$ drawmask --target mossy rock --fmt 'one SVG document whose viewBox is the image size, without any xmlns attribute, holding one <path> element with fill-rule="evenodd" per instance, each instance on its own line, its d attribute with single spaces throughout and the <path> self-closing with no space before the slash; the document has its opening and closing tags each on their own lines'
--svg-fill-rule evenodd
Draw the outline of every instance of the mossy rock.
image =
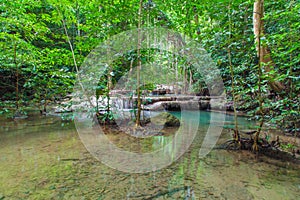
<svg viewBox="0 0 300 200">
<path fill-rule="evenodd" d="M 151 122 L 156 125 L 160 126 L 169 127 L 176 127 L 180 126 L 180 120 L 171 114 L 167 112 L 163 112 L 159 114 L 158 115 L 151 118 Z"/>
</svg>

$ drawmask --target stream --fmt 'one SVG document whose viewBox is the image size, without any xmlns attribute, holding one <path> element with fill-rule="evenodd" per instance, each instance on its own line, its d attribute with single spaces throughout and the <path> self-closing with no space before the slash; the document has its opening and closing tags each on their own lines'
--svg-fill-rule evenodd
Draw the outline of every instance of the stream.
<svg viewBox="0 0 300 200">
<path fill-rule="evenodd" d="M 274 200 L 289 199 L 293 200 L 300 199 L 300 166 L 292 163 L 278 161 L 262 156 L 257 156 L 249 152 L 228 151 L 219 149 L 213 149 L 204 158 L 199 158 L 199 151 L 210 122 L 210 113 L 201 111 L 199 126 L 195 137 L 191 145 L 178 159 L 167 166 L 153 172 L 141 173 L 127 173 L 111 168 L 95 159 L 87 150 L 80 139 L 73 122 L 65 121 L 58 117 L 33 115 L 26 119 L 14 121 L 0 118 L 0 200 L 7 199 L 106 199 L 135 199 L 224 199 L 235 200 L 270 199 Z M 150 141 L 138 143 L 137 148 L 128 136 L 108 132 L 108 137 L 120 147 L 126 149 L 132 147 L 133 151 L 150 151 L 155 147 L 164 145 L 172 140 L 172 135 L 166 135 L 154 136 Z M 241 117 L 239 117 L 239 126 L 248 130 L 254 124 Z M 226 141 L 231 135 L 227 129 L 223 129 L 222 134 L 218 140 L 218 144 Z M 224 128 L 233 126 L 233 116 L 226 115 Z M 175 111 L 174 116 L 180 116 Z"/>
</svg>

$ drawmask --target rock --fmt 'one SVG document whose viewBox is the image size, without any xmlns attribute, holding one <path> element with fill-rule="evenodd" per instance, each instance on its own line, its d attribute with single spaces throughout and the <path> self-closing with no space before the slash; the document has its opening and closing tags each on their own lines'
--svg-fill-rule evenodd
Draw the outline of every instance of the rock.
<svg viewBox="0 0 300 200">
<path fill-rule="evenodd" d="M 56 106 L 58 107 L 53 107 L 54 113 L 61 113 L 72 112 L 72 109 L 67 107 L 61 106 Z"/>
<path fill-rule="evenodd" d="M 240 132 L 248 135 L 252 135 L 257 132 L 257 130 L 247 129 L 243 130 L 240 130 Z"/>
<path fill-rule="evenodd" d="M 155 102 L 155 103 L 150 105 L 144 106 L 141 107 L 145 110 L 152 110 L 158 111 L 162 110 L 160 111 L 164 110 L 164 108 L 162 104 L 164 102 Z"/>
<path fill-rule="evenodd" d="M 210 101 L 208 100 L 200 100 L 199 103 L 199 109 L 202 110 L 206 110 L 210 109 Z"/>
<path fill-rule="evenodd" d="M 180 120 L 171 114 L 167 112 L 163 112 L 159 114 L 158 115 L 151 118 L 151 122 L 156 125 L 167 127 L 175 127 L 180 126 Z"/>
<path fill-rule="evenodd" d="M 175 102 L 171 101 L 173 102 L 168 102 L 162 103 L 162 107 L 163 105 L 164 110 L 173 111 L 180 111 L 181 109 L 180 103 L 176 102 Z"/>
<path fill-rule="evenodd" d="M 21 119 L 25 119 L 29 117 L 26 115 L 26 114 L 19 111 L 16 111 L 13 117 L 13 119 L 17 120 Z"/>
<path fill-rule="evenodd" d="M 28 116 L 27 115 L 24 115 L 20 116 L 13 116 L 13 119 L 18 120 L 20 120 L 28 118 Z"/>
<path fill-rule="evenodd" d="M 149 105 L 143 107 L 143 109 L 148 110 L 153 110 L 157 111 L 162 110 L 173 111 L 190 110 L 199 110 L 199 103 L 196 101 L 189 101 L 183 100 L 185 101 L 163 101 L 157 102 L 153 104 Z M 210 105 L 208 104 L 205 106 L 207 107 Z"/>
<path fill-rule="evenodd" d="M 156 89 L 158 90 L 153 90 L 152 93 L 152 95 L 164 95 L 168 92 L 167 91 L 166 89 Z"/>
<path fill-rule="evenodd" d="M 225 103 L 226 111 L 234 111 L 234 102 L 232 101 L 228 102 Z"/>
</svg>

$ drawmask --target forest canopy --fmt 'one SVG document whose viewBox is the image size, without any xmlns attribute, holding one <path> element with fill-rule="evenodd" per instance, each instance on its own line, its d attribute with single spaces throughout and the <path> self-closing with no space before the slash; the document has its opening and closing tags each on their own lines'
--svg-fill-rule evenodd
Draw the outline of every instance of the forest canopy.
<svg viewBox="0 0 300 200">
<path fill-rule="evenodd" d="M 226 94 L 229 102 L 235 100 L 237 109 L 247 113 L 254 118 L 260 116 L 270 123 L 275 124 L 287 131 L 296 132 L 300 129 L 299 111 L 300 67 L 300 2 L 296 0 L 279 0 L 275 1 L 251 0 L 246 1 L 220 0 L 209 1 L 155 0 L 142 1 L 142 11 L 139 16 L 139 0 L 93 0 L 89 1 L 77 0 L 19 0 L 11 1 L 5 0 L 0 3 L 0 78 L 1 113 L 22 113 L 24 107 L 30 104 L 41 105 L 46 110 L 47 103 L 59 101 L 72 92 L 77 73 L 86 56 L 100 43 L 119 33 L 137 28 L 141 19 L 141 27 L 161 27 L 180 32 L 200 43 L 209 53 L 221 72 L 226 89 Z M 179 72 L 187 77 L 193 85 L 192 91 L 184 91 L 199 93 L 205 91 L 206 86 L 201 75 L 183 62 L 177 66 Z M 137 52 L 133 51 L 116 61 L 111 69 L 117 77 L 129 70 L 131 64 L 138 61 Z M 255 3 L 262 3 L 261 14 L 259 18 L 260 25 L 255 19 Z M 259 26 L 257 34 L 255 34 L 255 26 Z M 258 53 L 257 48 L 263 49 Z M 164 59 L 169 59 L 167 54 Z M 153 55 L 150 59 L 156 59 Z M 142 55 L 147 53 L 142 51 Z"/>
</svg>

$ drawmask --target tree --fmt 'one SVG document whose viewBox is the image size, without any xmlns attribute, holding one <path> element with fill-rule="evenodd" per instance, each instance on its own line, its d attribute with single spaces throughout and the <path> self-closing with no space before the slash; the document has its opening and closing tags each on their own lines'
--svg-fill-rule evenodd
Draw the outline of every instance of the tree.
<svg viewBox="0 0 300 200">
<path fill-rule="evenodd" d="M 236 0 L 212 1 L 205 0 L 200 3 L 194 0 L 137 1 L 98 1 L 94 0 L 88 1 L 79 0 L 75 1 L 66 0 L 56 1 L 52 0 L 42 1 L 37 1 L 33 4 L 31 0 L 17 0 L 13 2 L 5 1 L 0 8 L 0 20 L 1 24 L 0 33 L 0 59 L 1 63 L 0 68 L 1 74 L 0 91 L 2 100 L 11 100 L 14 105 L 14 111 L 23 109 L 24 105 L 34 101 L 42 107 L 40 109 L 43 113 L 48 103 L 61 99 L 66 94 L 71 92 L 74 79 L 85 57 L 101 42 L 105 41 L 111 36 L 136 27 L 140 28 L 144 26 L 159 26 L 178 31 L 200 42 L 206 50 L 210 53 L 220 69 L 230 100 L 234 102 L 236 109 L 247 112 L 257 119 L 262 116 L 264 121 L 275 123 L 285 130 L 295 133 L 299 128 L 299 76 L 300 26 L 298 18 L 300 5 L 298 1 L 292 0 L 265 1 L 261 0 L 251 1 Z M 131 68 L 149 63 L 151 59 L 157 59 L 159 63 L 168 60 L 168 66 L 162 70 L 177 73 L 177 82 L 182 82 L 182 93 L 189 92 L 192 84 L 194 93 L 207 94 L 204 80 L 200 73 L 194 70 L 190 64 L 179 56 L 175 58 L 170 55 L 164 54 L 165 58 L 159 57 L 153 52 L 143 50 L 138 48 L 132 51 L 132 57 L 126 61 L 128 55 L 113 64 L 106 72 L 106 78 L 112 80 L 99 85 L 112 87 L 113 82 L 126 72 L 125 68 Z M 142 101 L 138 101 L 137 108 L 141 107 Z M 230 9 L 224 9 L 224 5 L 230 5 Z M 112 71 L 117 77 L 109 77 Z M 141 93 L 137 90 L 137 96 L 142 97 Z M 135 114 L 140 116 L 141 108 Z M 143 85 L 141 80 L 137 86 Z M 140 37 L 138 43 L 143 42 Z M 254 24 L 254 35 L 252 28 Z"/>
<path fill-rule="evenodd" d="M 137 57 L 138 61 L 137 72 L 137 108 L 136 125 L 137 127 L 140 126 L 141 122 L 140 120 L 141 116 L 141 97 L 140 80 L 140 72 L 142 67 L 141 54 L 141 45 L 142 41 L 141 28 L 142 10 L 143 2 L 144 1 L 140 0 L 139 6 L 138 23 L 138 36 Z"/>
<path fill-rule="evenodd" d="M 264 16 L 264 0 L 258 0 L 254 2 L 253 15 L 253 25 L 255 37 L 256 48 L 258 59 L 259 57 L 259 62 L 261 65 L 269 75 L 270 77 L 268 81 L 271 88 L 276 92 L 280 93 L 285 87 L 283 84 L 275 80 L 274 79 L 274 64 L 272 60 L 270 52 L 266 44 L 262 42 L 262 37 L 263 37 L 265 33 L 264 28 L 264 24 L 263 20 Z M 269 73 L 272 72 L 271 74 Z"/>
</svg>

